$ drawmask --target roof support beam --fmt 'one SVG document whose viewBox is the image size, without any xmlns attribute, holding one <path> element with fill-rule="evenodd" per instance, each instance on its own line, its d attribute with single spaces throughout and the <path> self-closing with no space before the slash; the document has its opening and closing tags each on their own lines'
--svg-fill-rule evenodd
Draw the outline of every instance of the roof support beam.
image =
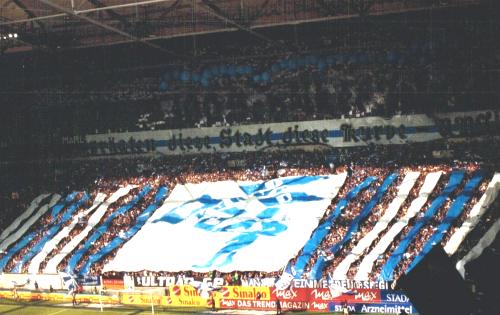
<svg viewBox="0 0 500 315">
<path fill-rule="evenodd" d="M 176 0 L 174 3 L 164 10 L 159 19 L 163 19 L 164 18 L 171 12 L 180 4 L 182 0 Z"/>
<path fill-rule="evenodd" d="M 207 12 L 211 14 L 220 20 L 235 27 L 240 30 L 244 31 L 266 42 L 275 43 L 273 40 L 245 26 L 244 26 L 225 16 L 223 14 L 217 6 L 211 3 L 207 0 L 201 0 L 200 7 Z"/>
<path fill-rule="evenodd" d="M 263 14 L 265 9 L 268 5 L 270 1 L 271 0 L 266 0 L 265 2 L 261 4 L 261 5 L 258 9 L 256 14 L 250 22 L 249 20 L 249 25 L 247 26 L 250 26 L 261 17 L 262 17 Z"/>
<path fill-rule="evenodd" d="M 106 11 L 107 15 L 113 19 L 120 21 L 123 26 L 125 27 L 129 27 L 132 25 L 131 24 L 126 18 L 119 14 L 114 11 L 115 10 L 110 9 Z M 98 8 L 103 8 L 106 6 L 99 0 L 86 0 Z"/>
<path fill-rule="evenodd" d="M 0 25 L 16 24 L 30 22 L 35 21 L 52 19 L 66 16 L 75 15 L 86 14 L 99 11 L 114 10 L 127 7 L 142 6 L 162 3 L 165 2 L 171 2 L 174 0 L 147 0 L 138 2 L 131 3 L 127 3 L 118 5 L 114 5 L 102 7 L 98 7 L 90 9 L 73 11 L 71 10 L 67 13 L 61 13 L 43 16 L 39 16 L 31 18 L 15 20 L 10 21 L 6 22 L 1 22 Z M 67 9 L 63 7 L 62 8 Z"/>
<path fill-rule="evenodd" d="M 77 14 L 71 10 L 65 7 L 63 7 L 48 0 L 39 0 L 39 1 L 52 8 L 60 12 L 64 13 L 68 15 L 85 21 L 89 23 L 97 26 L 101 28 L 120 35 L 133 41 L 144 44 L 144 45 L 164 52 L 177 57 L 183 57 L 178 55 L 177 55 L 170 51 L 160 46 L 121 30 L 109 25 L 100 22 L 86 16 Z"/>
<path fill-rule="evenodd" d="M 38 17 L 22 2 L 22 0 L 12 0 L 12 1 L 15 5 L 23 10 L 29 18 L 34 18 Z M 45 26 L 45 25 L 38 20 L 36 20 L 36 22 L 43 31 L 46 31 Z"/>
</svg>

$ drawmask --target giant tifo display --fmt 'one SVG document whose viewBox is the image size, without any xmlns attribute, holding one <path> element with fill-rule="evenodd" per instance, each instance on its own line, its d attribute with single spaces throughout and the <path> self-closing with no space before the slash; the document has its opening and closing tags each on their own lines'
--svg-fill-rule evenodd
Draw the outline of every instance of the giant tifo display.
<svg viewBox="0 0 500 315">
<path fill-rule="evenodd" d="M 340 166 L 311 163 L 309 167 L 294 166 L 293 159 L 284 159 L 273 167 L 222 169 L 209 172 L 177 170 L 182 163 L 195 167 L 199 163 L 205 166 L 220 163 L 202 156 L 194 157 L 192 161 L 154 160 L 118 160 L 86 162 L 85 168 L 90 171 L 98 163 L 119 163 L 122 168 L 131 163 L 153 168 L 148 175 L 129 176 L 118 179 L 101 177 L 88 185 L 86 191 L 73 191 L 65 194 L 45 193 L 34 198 L 24 211 L 0 234 L 0 269 L 0 288 L 39 288 L 61 290 L 67 288 L 68 276 L 87 288 L 142 290 L 164 288 L 162 295 L 154 297 L 156 303 L 166 306 L 206 306 L 216 302 L 217 308 L 261 310 L 277 309 L 277 299 L 285 310 L 340 311 L 346 303 L 352 311 L 364 313 L 417 313 L 405 294 L 393 290 L 393 284 L 422 261 L 434 246 L 442 245 L 450 257 L 461 251 L 462 244 L 480 223 L 490 227 L 490 234 L 499 232 L 498 219 L 490 209 L 497 199 L 500 182 L 500 174 L 477 163 L 456 162 L 418 165 L 374 162 L 374 155 L 362 156 L 362 148 L 344 152 L 336 157 Z M 150 304 L 152 297 L 129 291 L 109 303 Z M 459 268 L 474 258 L 474 254 L 463 252 L 456 263 Z M 342 164 L 346 153 L 359 156 L 358 164 Z M 295 152 L 301 159 L 313 161 L 319 155 L 309 152 Z M 258 163 L 249 156 L 239 159 L 240 163 Z M 262 159 L 284 153 L 257 153 Z M 38 294 L 28 299 L 47 299 L 45 295 Z M 477 239 L 476 246 L 488 246 Z"/>
</svg>

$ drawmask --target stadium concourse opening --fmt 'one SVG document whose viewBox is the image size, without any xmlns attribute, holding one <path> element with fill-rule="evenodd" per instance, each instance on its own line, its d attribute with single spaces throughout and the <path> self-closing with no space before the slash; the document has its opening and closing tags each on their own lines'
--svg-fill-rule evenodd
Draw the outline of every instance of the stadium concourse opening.
<svg viewBox="0 0 500 315">
<path fill-rule="evenodd" d="M 466 0 L 440 1 L 321 1 L 237 0 L 205 1 L 45 1 L 5 1 L 0 4 L 0 212 L 0 313 L 21 314 L 97 313 L 234 314 L 327 313 L 350 314 L 500 314 L 493 282 L 498 254 L 500 167 L 500 46 L 497 38 L 500 30 L 498 1 Z M 433 307 L 428 307 L 416 293 L 432 292 Z M 444 303 L 459 290 L 464 299 Z M 418 277 L 418 289 L 409 279 L 419 272 L 428 272 Z M 440 278 L 444 289 L 432 282 Z"/>
</svg>

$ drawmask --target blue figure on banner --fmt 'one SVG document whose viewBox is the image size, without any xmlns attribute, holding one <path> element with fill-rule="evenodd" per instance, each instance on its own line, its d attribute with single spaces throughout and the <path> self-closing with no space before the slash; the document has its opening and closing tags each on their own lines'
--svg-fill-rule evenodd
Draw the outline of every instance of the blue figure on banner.
<svg viewBox="0 0 500 315">
<path fill-rule="evenodd" d="M 202 73 L 202 78 L 206 78 L 207 79 L 211 77 L 212 75 L 212 73 L 210 69 L 209 68 L 205 68 Z"/>
<path fill-rule="evenodd" d="M 184 72 L 183 70 L 180 76 L 181 81 L 184 82 L 190 81 L 191 77 L 191 75 L 189 71 L 184 70 Z"/>
<path fill-rule="evenodd" d="M 279 67 L 283 70 L 288 70 L 288 64 L 287 60 L 283 60 L 279 62 Z"/>
<path fill-rule="evenodd" d="M 252 74 L 254 72 L 254 68 L 250 65 L 246 65 L 245 68 L 245 74 Z"/>
<path fill-rule="evenodd" d="M 162 217 L 153 221 L 153 223 L 164 222 L 172 224 L 178 224 L 190 218 L 195 220 L 194 226 L 203 230 L 216 233 L 232 233 L 239 232 L 239 234 L 227 241 L 224 247 L 218 250 L 210 260 L 203 264 L 192 267 L 209 269 L 218 268 L 230 264 L 237 251 L 253 243 L 261 236 L 275 236 L 283 232 L 288 228 L 278 216 L 283 206 L 287 204 L 319 200 L 323 198 L 302 192 L 290 191 L 284 183 L 277 180 L 265 183 L 253 184 L 239 187 L 246 193 L 246 197 L 238 197 L 222 199 L 218 199 L 208 195 L 203 195 L 197 199 L 186 202 L 170 211 Z M 305 177 L 297 179 L 292 179 L 288 182 L 291 186 L 303 184 L 322 177 Z M 258 207 L 262 210 L 252 214 L 247 208 L 249 200 L 253 200 L 259 203 L 252 205 L 252 211 Z"/>
<path fill-rule="evenodd" d="M 219 76 L 220 74 L 220 67 L 221 67 L 223 66 L 218 67 L 220 66 L 214 66 L 211 68 L 211 72 L 213 76 Z"/>
<path fill-rule="evenodd" d="M 191 80 L 194 82 L 200 82 L 201 77 L 199 73 L 193 73 L 191 76 Z"/>
<path fill-rule="evenodd" d="M 236 68 L 236 72 L 238 75 L 242 75 L 246 73 L 245 66 L 237 66 Z"/>
<path fill-rule="evenodd" d="M 171 74 L 172 81 L 173 80 L 180 80 L 181 71 L 180 73 L 180 71 L 176 69 L 177 70 L 173 70 Z"/>
<path fill-rule="evenodd" d="M 326 61 L 327 65 L 332 65 L 336 64 L 336 61 L 335 56 L 331 55 L 330 55 L 326 57 Z"/>
<path fill-rule="evenodd" d="M 201 80 L 201 85 L 204 87 L 208 87 L 210 86 L 210 82 L 208 78 L 204 77 Z"/>
<path fill-rule="evenodd" d="M 221 76 L 227 75 L 228 73 L 228 66 L 224 65 L 226 64 L 222 64 L 218 66 L 218 74 Z"/>
<path fill-rule="evenodd" d="M 166 81 L 162 81 L 161 80 L 160 85 L 159 87 L 160 91 L 164 92 L 168 90 L 168 83 Z"/>
<path fill-rule="evenodd" d="M 171 78 L 171 74 L 168 72 L 167 72 L 163 74 L 162 79 L 164 81 L 168 82 Z"/>
<path fill-rule="evenodd" d="M 399 54 L 397 52 L 393 51 L 389 51 L 387 54 L 387 60 L 389 63 L 393 63 L 397 62 L 397 61 L 399 58 Z"/>
<path fill-rule="evenodd" d="M 227 75 L 229 75 L 231 77 L 235 77 L 237 73 L 236 71 L 236 67 L 233 65 L 231 65 L 227 67 Z"/>
<path fill-rule="evenodd" d="M 265 83 L 268 83 L 270 81 L 271 77 L 269 73 L 267 72 L 265 72 L 261 74 L 261 81 Z"/>
<path fill-rule="evenodd" d="M 319 70 L 322 71 L 326 69 L 326 63 L 324 59 L 322 57 L 318 62 L 318 64 L 317 65 Z"/>
</svg>

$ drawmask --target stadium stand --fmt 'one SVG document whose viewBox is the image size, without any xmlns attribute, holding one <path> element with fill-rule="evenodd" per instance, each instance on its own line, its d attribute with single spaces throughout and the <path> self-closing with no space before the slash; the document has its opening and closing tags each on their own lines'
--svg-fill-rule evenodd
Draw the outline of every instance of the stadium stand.
<svg viewBox="0 0 500 315">
<path fill-rule="evenodd" d="M 185 291 L 197 298 L 209 287 L 226 299 L 235 292 L 221 286 L 268 288 L 269 295 L 252 295 L 252 302 L 269 303 L 259 309 L 273 310 L 283 291 L 303 297 L 309 288 L 329 303 L 304 299 L 319 310 L 341 311 L 342 304 L 377 295 L 376 303 L 388 302 L 394 294 L 398 280 L 417 266 L 434 248 L 442 246 L 465 280 L 474 281 L 466 269 L 498 243 L 500 171 L 500 84 L 497 6 L 456 0 L 457 9 L 445 1 L 368 1 L 381 11 L 361 10 L 365 1 L 335 1 L 356 3 L 359 16 L 352 18 L 343 6 L 316 21 L 267 29 L 250 21 L 237 31 L 198 35 L 166 41 L 132 32 L 135 42 L 111 47 L 48 49 L 49 53 L 1 55 L 0 103 L 7 104 L 0 114 L 0 289 L 35 288 L 32 279 L 40 279 L 40 291 L 54 287 L 50 276 L 60 277 L 59 291 L 74 278 L 85 285 L 85 291 L 101 289 L 128 301 L 136 301 L 132 291 L 154 288 L 161 293 L 160 304 L 173 304 Z M 294 14 L 309 20 L 308 15 L 329 9 L 312 0 Z M 383 14 L 386 7 L 403 5 L 405 13 Z M 408 306 L 409 301 L 392 301 L 386 305 Z M 204 14 L 202 31 L 212 32 Z M 132 50 L 138 44 L 148 46 L 148 50 Z M 282 12 L 277 22 L 287 21 L 288 15 Z M 0 31 L 11 21 L 1 20 Z M 304 310 L 303 304 L 286 309 Z M 229 6 L 216 14 L 232 12 Z M 147 303 L 154 304 L 152 293 Z"/>
</svg>

